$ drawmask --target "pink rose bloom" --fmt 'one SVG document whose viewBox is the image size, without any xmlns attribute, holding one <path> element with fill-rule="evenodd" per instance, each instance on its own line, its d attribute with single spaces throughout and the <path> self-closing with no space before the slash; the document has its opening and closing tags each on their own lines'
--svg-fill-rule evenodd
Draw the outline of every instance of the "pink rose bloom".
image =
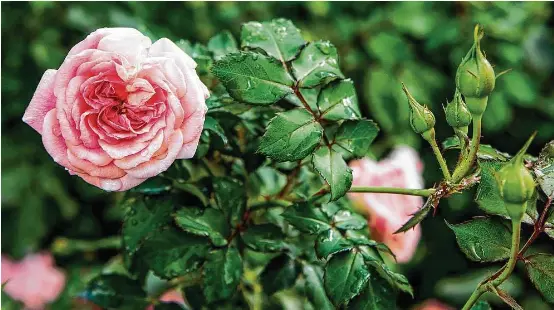
<svg viewBox="0 0 554 310">
<path fill-rule="evenodd" d="M 133 28 L 104 28 L 96 31 L 73 47 L 58 70 L 46 70 L 22 119 L 41 134 L 44 147 L 56 162 L 63 166 L 72 174 L 76 174 L 89 183 L 109 191 L 122 191 L 131 188 L 164 171 L 177 159 L 191 158 L 195 153 L 203 126 L 206 110 L 205 100 L 210 94 L 195 72 L 196 63 L 170 40 L 164 38 L 152 43 L 150 39 Z"/>
<path fill-rule="evenodd" d="M 419 225 L 404 233 L 394 234 L 423 204 L 422 197 L 395 194 L 369 193 L 349 193 L 348 196 L 354 205 L 369 215 L 369 224 L 372 236 L 376 240 L 386 244 L 396 256 L 397 261 L 401 263 L 408 262 L 414 254 L 421 235 L 421 229 Z M 353 171 L 353 186 L 373 186 L 394 187 L 418 189 L 423 187 L 423 181 L 421 175 L 423 166 L 416 151 L 406 146 L 396 147 L 389 157 L 378 162 L 367 158 L 353 161 L 349 164 Z"/>
<path fill-rule="evenodd" d="M 41 254 L 32 254 L 28 255 L 20 262 L 14 262 L 2 255 L 1 262 L 2 274 L 1 278 L 2 284 L 6 283 L 4 289 L 6 293 L 14 299 L 23 302 L 26 308 L 31 309 L 43 309 L 45 305 L 57 299 L 57 298 L 62 291 L 65 285 L 65 275 L 55 267 L 53 257 L 46 252 Z"/>
<path fill-rule="evenodd" d="M 414 310 L 454 310 L 454 308 L 452 308 L 444 304 L 437 300 L 433 299 L 431 299 L 424 301 L 421 305 L 417 306 Z"/>
</svg>

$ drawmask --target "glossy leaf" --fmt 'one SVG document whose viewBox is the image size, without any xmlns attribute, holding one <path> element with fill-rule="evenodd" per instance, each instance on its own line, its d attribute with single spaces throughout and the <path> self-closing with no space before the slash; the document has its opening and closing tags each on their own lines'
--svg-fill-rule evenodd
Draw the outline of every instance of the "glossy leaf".
<svg viewBox="0 0 554 310">
<path fill-rule="evenodd" d="M 315 169 L 323 178 L 328 185 L 329 183 L 331 194 L 331 200 L 336 200 L 344 196 L 351 186 L 353 178 L 352 171 L 342 157 L 340 153 L 327 146 L 321 146 L 314 152 L 312 160 Z"/>
<path fill-rule="evenodd" d="M 203 277 L 204 281 L 203 286 L 204 295 L 209 303 L 220 300 L 225 300 L 231 297 L 235 292 L 240 281 L 243 271 L 242 259 L 238 250 L 233 246 L 222 249 L 214 250 L 208 253 L 205 265 L 203 271 Z"/>
<path fill-rule="evenodd" d="M 285 246 L 284 240 L 285 236 L 279 227 L 271 224 L 263 224 L 249 227 L 246 231 L 242 233 L 242 239 L 246 245 L 256 251 L 265 252 L 274 252 L 282 250 Z"/>
<path fill-rule="evenodd" d="M 330 229 L 319 234 L 316 240 L 315 248 L 317 256 L 321 258 L 325 258 L 330 255 L 339 252 L 349 250 L 354 246 L 346 239 L 345 239 L 339 231 L 335 229 Z"/>
<path fill-rule="evenodd" d="M 313 305 L 315 309 L 322 310 L 334 310 L 335 308 L 327 296 L 324 286 L 323 279 L 323 270 L 318 266 L 304 264 L 302 271 L 305 278 L 305 288 L 306 294 L 308 298 Z"/>
<path fill-rule="evenodd" d="M 554 198 L 554 141 L 550 141 L 552 142 L 547 143 L 540 153 L 539 158 L 535 164 L 534 163 L 533 169 L 537 178 L 537 182 L 544 193 L 549 197 Z"/>
<path fill-rule="evenodd" d="M 295 109 L 280 113 L 273 118 L 269 124 L 265 133 L 261 139 L 258 151 L 276 161 L 292 161 L 302 159 L 311 154 L 322 138 L 323 130 L 321 126 L 308 111 L 301 109 Z"/>
<path fill-rule="evenodd" d="M 361 254 L 356 251 L 347 251 L 333 255 L 325 267 L 324 284 L 327 294 L 335 305 L 339 306 L 344 304 L 354 297 L 360 294 L 365 284 L 369 281 L 370 273 L 365 264 Z"/>
<path fill-rule="evenodd" d="M 264 50 L 269 55 L 279 60 L 284 63 L 293 59 L 305 43 L 298 29 L 294 26 L 292 22 L 288 20 L 280 18 L 267 22 L 250 22 L 243 25 L 241 31 L 241 43 L 242 47 L 257 48 Z"/>
<path fill-rule="evenodd" d="M 396 302 L 396 294 L 394 288 L 385 280 L 374 272 L 372 272 L 366 285 L 361 294 L 354 298 L 348 305 L 348 309 L 359 310 L 377 310 L 388 309 L 393 310 L 397 309 Z"/>
<path fill-rule="evenodd" d="M 491 306 L 485 301 L 479 301 L 473 306 L 472 306 L 471 310 L 492 310 Z"/>
<path fill-rule="evenodd" d="M 281 64 L 277 60 L 260 54 L 249 52 L 241 52 L 227 55 L 213 65 L 212 72 L 223 84 L 231 96 L 236 100 L 256 105 L 268 105 L 276 102 L 292 92 L 291 86 L 295 83 L 292 78 Z"/>
<path fill-rule="evenodd" d="M 328 84 L 320 93 L 318 97 L 317 103 L 320 113 L 322 119 L 333 121 L 359 119 L 361 115 L 358 104 L 358 101 L 355 89 L 352 80 L 348 79 L 349 80 L 341 80 Z"/>
<path fill-rule="evenodd" d="M 342 123 L 337 132 L 334 139 L 335 143 L 356 157 L 362 157 L 368 155 L 370 151 L 370 145 L 376 137 L 379 131 L 379 127 L 372 120 L 364 120 L 350 121 L 350 120 Z"/>
<path fill-rule="evenodd" d="M 298 57 L 292 61 L 292 66 L 293 74 L 299 82 L 298 85 L 301 87 L 305 87 L 310 88 L 318 85 L 327 83 L 338 78 L 344 78 L 344 76 L 340 70 L 338 63 L 338 54 L 336 49 L 329 41 L 318 41 L 310 43 L 303 49 Z"/>
<path fill-rule="evenodd" d="M 334 215 L 333 220 L 336 228 L 347 230 L 356 229 L 361 229 L 367 226 L 367 219 L 360 215 L 347 210 L 341 210 Z"/>
<path fill-rule="evenodd" d="M 204 261 L 209 245 L 208 241 L 204 238 L 185 233 L 174 229 L 168 228 L 168 229 L 154 233 L 144 243 L 137 255 L 155 274 L 163 278 L 170 279 L 177 277 L 198 269 Z"/>
<path fill-rule="evenodd" d="M 173 208 L 171 201 L 167 200 L 148 200 L 148 203 L 143 199 L 132 198 L 124 202 L 128 209 L 125 215 L 122 229 L 123 245 L 128 255 L 133 255 L 139 248 L 144 239 L 151 233 L 170 221 L 170 214 Z"/>
<path fill-rule="evenodd" d="M 499 220 L 491 218 L 475 218 L 475 219 L 459 224 L 454 225 L 447 223 L 450 229 L 454 230 L 459 247 L 470 260 L 481 262 L 493 262 L 505 260 L 509 257 L 511 245 L 511 230 Z"/>
<path fill-rule="evenodd" d="M 223 246 L 227 244 L 227 238 L 230 233 L 230 228 L 222 211 L 211 208 L 207 208 L 203 210 L 196 208 L 186 207 L 181 209 L 174 215 L 175 223 L 185 231 L 197 235 L 207 237 L 210 239 L 215 246 Z"/>
<path fill-rule="evenodd" d="M 238 50 L 237 42 L 229 31 L 223 31 L 210 39 L 207 44 L 207 48 L 213 53 L 215 60 L 219 60 L 227 54 L 239 51 Z"/>
<path fill-rule="evenodd" d="M 544 296 L 545 300 L 550 303 L 554 303 L 554 255 L 541 253 L 529 256 L 524 259 L 525 264 L 529 277 L 539 292 Z"/>
<path fill-rule="evenodd" d="M 373 266 L 378 273 L 394 287 L 399 290 L 409 294 L 414 297 L 413 289 L 408 280 L 403 274 L 397 273 L 393 271 L 384 263 L 382 261 L 376 260 L 373 258 L 368 258 L 368 256 L 364 256 L 364 257 L 369 265 Z"/>
<path fill-rule="evenodd" d="M 224 143 L 228 143 L 228 140 L 223 129 L 216 119 L 212 117 L 208 116 L 205 117 L 204 126 L 204 130 L 206 130 L 212 132 L 218 136 L 223 142 Z"/>
<path fill-rule="evenodd" d="M 283 254 L 271 260 L 261 273 L 260 278 L 262 286 L 265 292 L 270 295 L 278 291 L 289 288 L 293 286 L 300 272 L 300 267 L 296 261 L 285 254 Z"/>
<path fill-rule="evenodd" d="M 310 204 L 306 203 L 299 203 L 287 208 L 281 215 L 292 225 L 299 230 L 306 233 L 313 234 L 317 234 L 323 231 L 330 229 L 329 220 L 321 210 Z"/>
<path fill-rule="evenodd" d="M 213 179 L 214 194 L 217 205 L 233 227 L 241 223 L 244 212 L 246 208 L 246 193 L 243 184 L 237 180 L 227 177 L 219 177 Z"/>
<path fill-rule="evenodd" d="M 78 296 L 103 308 L 132 309 L 144 309 L 148 304 L 146 297 L 146 295 L 139 282 L 123 275 L 114 274 L 98 275 L 88 283 L 86 289 Z"/>
<path fill-rule="evenodd" d="M 131 189 L 130 191 L 149 195 L 159 194 L 171 190 L 171 182 L 165 178 L 159 177 L 155 177 L 149 179 L 137 186 Z"/>
</svg>

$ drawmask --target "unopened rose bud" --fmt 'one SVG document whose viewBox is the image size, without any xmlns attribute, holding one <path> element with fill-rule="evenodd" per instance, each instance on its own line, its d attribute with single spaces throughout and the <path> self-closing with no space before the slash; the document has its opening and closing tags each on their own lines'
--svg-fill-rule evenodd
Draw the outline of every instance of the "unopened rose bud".
<svg viewBox="0 0 554 310">
<path fill-rule="evenodd" d="M 505 203 L 507 211 L 512 220 L 521 220 L 521 219 L 525 213 L 526 206 L 526 202 L 532 198 L 535 190 L 535 182 L 529 170 L 525 167 L 523 159 L 524 155 L 535 135 L 535 133 L 517 154 L 503 167 L 499 170 L 496 176 L 500 191 L 501 196 Z"/>
<path fill-rule="evenodd" d="M 481 50 L 480 45 L 480 41 L 484 34 L 483 29 L 480 25 L 476 25 L 474 32 L 474 44 L 462 61 L 457 70 L 456 77 L 456 85 L 466 100 L 467 105 L 470 112 L 475 115 L 482 115 L 486 108 L 486 100 L 482 100 L 491 94 L 495 86 L 495 74 L 491 65 Z"/>
<path fill-rule="evenodd" d="M 458 89 L 456 89 L 453 100 L 447 104 L 445 111 L 447 123 L 452 127 L 463 131 L 467 134 L 467 128 L 470 123 L 472 118 L 470 113 Z"/>
<path fill-rule="evenodd" d="M 413 130 L 417 133 L 423 135 L 434 127 L 435 123 L 435 118 L 433 114 L 427 107 L 422 105 L 415 100 L 408 90 L 404 84 L 402 84 L 403 90 L 407 96 L 410 108 L 410 123 Z"/>
</svg>

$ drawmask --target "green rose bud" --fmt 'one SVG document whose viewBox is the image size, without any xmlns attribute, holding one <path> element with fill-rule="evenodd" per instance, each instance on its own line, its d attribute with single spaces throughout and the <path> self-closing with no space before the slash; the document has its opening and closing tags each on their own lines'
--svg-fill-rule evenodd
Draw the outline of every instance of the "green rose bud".
<svg viewBox="0 0 554 310">
<path fill-rule="evenodd" d="M 526 151 L 535 135 L 534 133 L 520 151 L 503 167 L 499 170 L 496 176 L 500 191 L 501 196 L 505 203 L 507 211 L 512 220 L 521 220 L 521 219 L 525 213 L 526 206 L 526 202 L 532 198 L 535 190 L 535 182 L 531 174 L 524 164 L 523 158 Z"/>
<path fill-rule="evenodd" d="M 465 98 L 469 110 L 472 114 L 477 115 L 483 114 L 486 108 L 487 101 L 485 98 L 491 94 L 495 86 L 495 74 L 491 65 L 485 57 L 480 47 L 480 41 L 484 34 L 483 29 L 480 25 L 476 25 L 474 32 L 474 44 L 463 59 L 456 72 L 456 86 Z"/>
<path fill-rule="evenodd" d="M 472 118 L 470 113 L 458 89 L 456 89 L 453 100 L 447 104 L 445 111 L 447 123 L 452 127 L 461 130 L 467 134 L 467 128 L 470 123 Z"/>
<path fill-rule="evenodd" d="M 430 130 L 434 128 L 435 122 L 435 118 L 433 114 L 427 107 L 422 105 L 416 101 L 406 88 L 404 84 L 402 85 L 403 90 L 407 96 L 410 108 L 410 123 L 413 130 L 417 133 L 422 135 Z"/>
</svg>

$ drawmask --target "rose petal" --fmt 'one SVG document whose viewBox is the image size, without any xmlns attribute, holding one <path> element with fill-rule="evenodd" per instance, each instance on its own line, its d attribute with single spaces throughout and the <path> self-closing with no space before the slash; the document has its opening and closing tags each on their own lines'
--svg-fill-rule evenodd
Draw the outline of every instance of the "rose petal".
<svg viewBox="0 0 554 310">
<path fill-rule="evenodd" d="M 50 69 L 45 71 L 29 104 L 23 116 L 23 121 L 29 125 L 38 132 L 42 133 L 43 124 L 46 114 L 56 106 L 56 98 L 52 90 L 57 70 Z"/>
<path fill-rule="evenodd" d="M 180 48 L 174 43 L 170 40 L 166 38 L 161 38 L 152 44 L 149 50 L 149 55 L 154 57 L 158 56 L 165 57 L 174 58 L 179 66 L 183 68 L 189 68 L 194 69 L 197 65 L 195 61 Z"/>
</svg>

